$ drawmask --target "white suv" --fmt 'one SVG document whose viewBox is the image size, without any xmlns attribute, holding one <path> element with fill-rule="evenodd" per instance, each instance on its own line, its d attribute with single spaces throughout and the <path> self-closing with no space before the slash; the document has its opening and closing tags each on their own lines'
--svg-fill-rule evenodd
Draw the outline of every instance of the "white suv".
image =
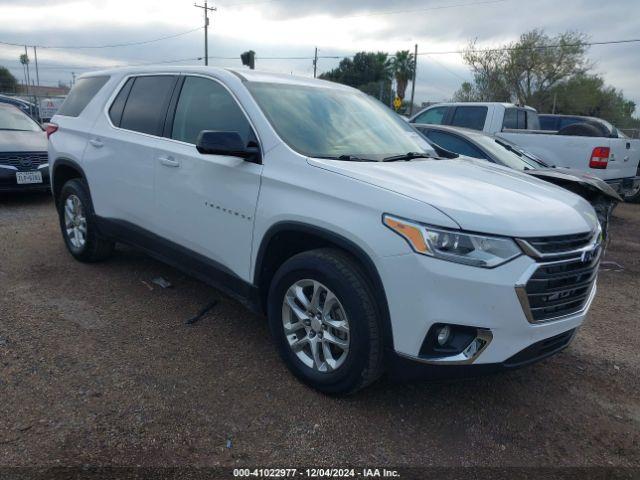
<svg viewBox="0 0 640 480">
<path fill-rule="evenodd" d="M 439 159 L 413 128 L 384 106 L 356 90 L 328 82 L 263 73 L 199 67 L 116 69 L 82 76 L 48 129 L 52 187 L 58 208 L 63 237 L 71 254 L 80 261 L 98 261 L 110 256 L 116 241 L 130 244 L 205 281 L 267 315 L 274 340 L 286 364 L 298 378 L 327 393 L 349 393 L 372 382 L 388 369 L 405 372 L 409 366 L 425 366 L 419 370 L 440 375 L 515 367 L 534 362 L 567 346 L 594 298 L 601 235 L 594 211 L 584 199 L 560 188 L 509 169 L 462 157 L 454 160 Z"/>
</svg>

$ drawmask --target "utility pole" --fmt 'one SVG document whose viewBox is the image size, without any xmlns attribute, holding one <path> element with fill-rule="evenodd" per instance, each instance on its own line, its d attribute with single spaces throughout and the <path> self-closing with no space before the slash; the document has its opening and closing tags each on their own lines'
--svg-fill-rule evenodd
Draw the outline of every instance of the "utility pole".
<svg viewBox="0 0 640 480">
<path fill-rule="evenodd" d="M 411 101 L 409 109 L 409 116 L 412 116 L 413 112 L 414 101 L 415 91 L 415 87 L 417 75 L 417 64 L 418 48 L 418 44 L 415 44 L 414 59 L 413 77 L 411 95 Z"/>
<path fill-rule="evenodd" d="M 315 53 L 313 63 L 314 77 L 315 79 L 317 75 L 317 71 L 318 53 L 318 49 L 316 46 L 315 51 Z"/>
<path fill-rule="evenodd" d="M 557 96 L 557 92 L 555 92 L 554 95 L 553 99 L 552 114 L 555 114 L 556 108 Z"/>
<path fill-rule="evenodd" d="M 26 75 L 26 82 L 27 80 L 26 91 L 27 95 L 29 95 L 30 78 L 29 65 L 28 52 L 26 44 L 25 46 L 25 55 Z"/>
<path fill-rule="evenodd" d="M 209 21 L 208 12 L 210 11 L 212 12 L 218 10 L 214 7 L 209 7 L 206 0 L 205 0 L 203 5 L 199 5 L 196 3 L 193 5 L 198 8 L 202 8 L 204 12 L 204 33 L 205 31 L 204 38 L 204 42 L 205 56 L 204 54 L 205 65 L 208 65 L 208 33 Z"/>
<path fill-rule="evenodd" d="M 38 87 L 40 86 L 39 79 L 38 61 L 37 56 L 37 50 L 35 44 L 33 47 L 35 63 L 36 73 L 36 83 Z"/>
</svg>

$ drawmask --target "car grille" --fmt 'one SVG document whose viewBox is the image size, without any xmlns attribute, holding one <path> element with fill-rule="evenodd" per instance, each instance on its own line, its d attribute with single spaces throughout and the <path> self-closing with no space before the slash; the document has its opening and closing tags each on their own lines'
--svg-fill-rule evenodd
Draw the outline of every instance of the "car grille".
<svg viewBox="0 0 640 480">
<path fill-rule="evenodd" d="M 588 246 L 593 240 L 594 232 L 588 232 L 584 233 L 549 237 L 540 237 L 520 239 L 519 243 L 533 248 L 535 253 L 541 254 L 543 256 L 556 256 L 565 254 Z"/>
<path fill-rule="evenodd" d="M 46 152 L 0 152 L 0 165 L 6 165 L 15 167 L 20 171 L 31 171 L 36 169 L 41 165 L 48 163 L 48 156 Z"/>
<path fill-rule="evenodd" d="M 575 333 L 575 329 L 573 329 L 552 337 L 537 342 L 514 355 L 505 361 L 503 365 L 509 368 L 516 368 L 536 362 L 556 353 L 568 346 L 572 339 Z"/>
<path fill-rule="evenodd" d="M 561 317 L 577 313 L 584 309 L 593 290 L 597 275 L 600 258 L 599 249 L 591 258 L 574 258 L 569 260 L 550 263 L 540 265 L 526 283 L 524 290 L 526 294 L 525 311 L 528 315 L 529 321 L 533 323 L 547 322 Z"/>
</svg>

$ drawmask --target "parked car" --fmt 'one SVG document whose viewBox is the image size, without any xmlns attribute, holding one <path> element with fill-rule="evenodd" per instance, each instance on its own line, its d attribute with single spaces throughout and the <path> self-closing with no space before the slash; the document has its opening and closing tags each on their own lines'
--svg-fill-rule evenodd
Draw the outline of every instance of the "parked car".
<svg viewBox="0 0 640 480">
<path fill-rule="evenodd" d="M 165 66 L 104 71 L 81 76 L 49 128 L 49 152 L 62 236 L 71 256 L 88 263 L 108 258 L 117 242 L 129 243 L 221 289 L 267 317 L 272 335 L 284 362 L 299 379 L 326 393 L 349 393 L 368 385 L 388 369 L 403 372 L 414 366 L 444 375 L 519 367 L 534 362 L 565 348 L 584 319 L 596 292 L 601 234 L 595 211 L 584 199 L 558 187 L 504 167 L 464 160 L 442 160 L 415 130 L 386 107 L 357 90 L 331 82 L 244 70 Z"/>
<path fill-rule="evenodd" d="M 0 103 L 0 191 L 33 190 L 49 190 L 49 173 L 47 155 L 47 141 L 45 133 L 40 125 L 18 108 L 10 104 Z"/>
<path fill-rule="evenodd" d="M 410 119 L 410 123 L 436 124 L 456 126 L 476 130 L 505 139 L 552 164 L 557 166 L 590 173 L 604 180 L 628 201 L 640 202 L 640 141 L 623 138 L 568 136 L 540 130 L 540 121 L 535 109 L 528 107 L 520 107 L 512 104 L 487 102 L 485 103 L 451 103 L 434 105 L 420 111 Z"/>
<path fill-rule="evenodd" d="M 593 136 L 616 138 L 628 138 L 624 133 L 620 131 L 614 126 L 605 120 L 593 117 L 569 115 L 549 114 L 538 114 L 541 130 L 556 132 L 561 135 L 572 135 L 581 134 L 586 136 L 590 131 L 594 131 Z M 593 128 L 584 128 L 585 126 Z"/>
<path fill-rule="evenodd" d="M 37 121 L 38 115 L 38 110 L 36 106 L 32 103 L 17 97 L 14 97 L 0 94 L 0 104 L 8 104 L 16 106 L 18 108 L 33 119 Z"/>
<path fill-rule="evenodd" d="M 415 124 L 413 126 L 428 139 L 441 156 L 452 158 L 462 155 L 468 157 L 484 160 L 520 171 L 565 188 L 583 197 L 594 207 L 606 238 L 610 217 L 616 205 L 623 200 L 607 183 L 590 174 L 563 168 L 551 167 L 542 160 L 504 139 L 486 135 L 478 131 L 456 127 Z"/>
</svg>

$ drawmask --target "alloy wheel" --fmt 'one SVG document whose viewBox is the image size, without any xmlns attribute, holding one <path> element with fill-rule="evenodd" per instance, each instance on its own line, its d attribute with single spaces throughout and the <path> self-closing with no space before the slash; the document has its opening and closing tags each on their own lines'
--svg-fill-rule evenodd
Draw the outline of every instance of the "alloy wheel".
<svg viewBox="0 0 640 480">
<path fill-rule="evenodd" d="M 71 194 L 66 199 L 64 206 L 64 217 L 65 229 L 67 237 L 72 246 L 77 250 L 81 249 L 86 245 L 87 227 L 87 221 L 83 205 L 78 196 Z"/>
<path fill-rule="evenodd" d="M 300 361 L 313 370 L 325 373 L 335 371 L 343 365 L 349 353 L 350 335 L 349 321 L 346 312 L 337 296 L 328 288 L 320 282 L 309 279 L 302 279 L 290 286 L 284 297 L 282 308 L 282 319 L 285 335 L 289 345 Z"/>
</svg>

